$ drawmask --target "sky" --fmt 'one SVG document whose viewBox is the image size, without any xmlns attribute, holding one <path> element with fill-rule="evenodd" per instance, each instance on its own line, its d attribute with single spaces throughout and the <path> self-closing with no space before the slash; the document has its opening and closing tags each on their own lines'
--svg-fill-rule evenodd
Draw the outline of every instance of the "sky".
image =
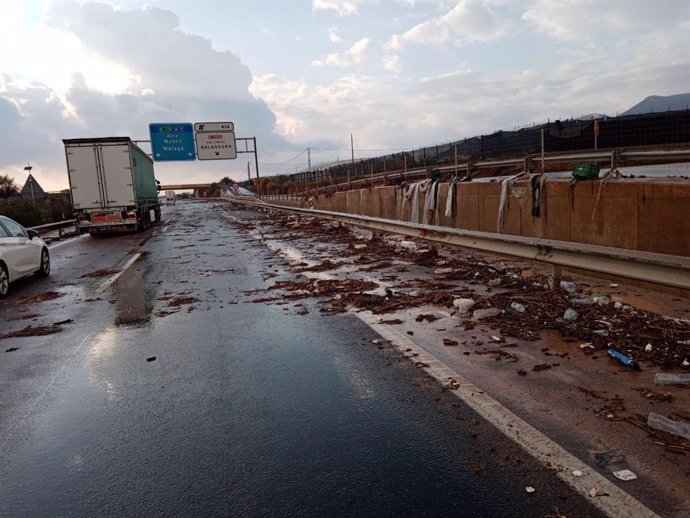
<svg viewBox="0 0 690 518">
<path fill-rule="evenodd" d="M 27 177 L 23 167 L 30 163 L 37 181 L 49 192 L 69 187 L 62 139 L 118 136 L 147 141 L 149 123 L 233 121 L 237 137 L 256 137 L 260 172 L 263 177 L 306 170 L 309 147 L 313 166 L 349 158 L 352 134 L 355 158 L 380 155 L 592 113 L 617 115 L 649 96 L 690 92 L 690 2 L 683 0 L 148 0 L 69 1 L 65 0 L 0 0 L 0 175 L 7 174 L 22 185 Z M 254 177 L 253 154 L 239 154 L 236 160 L 155 163 L 156 177 L 164 184 L 216 181 L 224 176 L 246 180 L 248 161 Z"/>
</svg>

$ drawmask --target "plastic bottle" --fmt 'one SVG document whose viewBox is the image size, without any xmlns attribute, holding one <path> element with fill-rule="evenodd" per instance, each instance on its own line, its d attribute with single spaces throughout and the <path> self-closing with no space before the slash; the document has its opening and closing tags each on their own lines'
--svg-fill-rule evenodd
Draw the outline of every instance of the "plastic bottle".
<svg viewBox="0 0 690 518">
<path fill-rule="evenodd" d="M 690 385 L 690 374 L 658 373 L 654 377 L 655 383 L 661 385 L 672 385 L 677 384 L 686 385 Z"/>
<path fill-rule="evenodd" d="M 641 371 L 640 366 L 633 359 L 618 351 L 610 347 L 607 351 L 608 356 L 622 364 L 635 370 Z"/>
<path fill-rule="evenodd" d="M 690 423 L 686 422 L 674 421 L 656 413 L 650 413 L 648 417 L 647 423 L 650 427 L 670 433 L 684 438 L 690 440 Z"/>
</svg>

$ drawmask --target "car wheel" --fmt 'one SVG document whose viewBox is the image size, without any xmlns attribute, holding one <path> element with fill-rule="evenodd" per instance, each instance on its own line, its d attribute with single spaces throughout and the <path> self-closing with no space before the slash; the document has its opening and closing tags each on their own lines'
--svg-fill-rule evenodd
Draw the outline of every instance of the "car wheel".
<svg viewBox="0 0 690 518">
<path fill-rule="evenodd" d="M 41 261 L 39 270 L 36 272 L 39 276 L 44 277 L 48 276 L 50 273 L 51 266 L 50 262 L 50 258 L 48 250 L 44 248 L 41 254 Z"/>
<path fill-rule="evenodd" d="M 0 264 L 0 299 L 6 296 L 8 292 L 9 288 L 9 277 L 7 268 L 4 264 Z"/>
</svg>

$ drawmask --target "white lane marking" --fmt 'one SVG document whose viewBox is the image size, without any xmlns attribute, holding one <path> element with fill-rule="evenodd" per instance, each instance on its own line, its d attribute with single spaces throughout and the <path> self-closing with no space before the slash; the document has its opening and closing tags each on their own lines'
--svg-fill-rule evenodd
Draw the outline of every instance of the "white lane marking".
<svg viewBox="0 0 690 518">
<path fill-rule="evenodd" d="M 137 252 L 131 257 L 119 272 L 115 274 L 110 277 L 100 285 L 96 291 L 96 293 L 101 293 L 107 289 L 124 273 L 140 258 L 142 254 L 141 252 Z"/>
<path fill-rule="evenodd" d="M 59 243 L 48 246 L 49 250 L 53 250 L 60 247 L 77 241 L 89 237 L 88 233 L 83 235 L 79 236 L 63 241 L 59 242 Z"/>
<path fill-rule="evenodd" d="M 167 225 L 162 228 L 162 232 L 166 232 L 168 230 L 169 226 L 170 225 Z"/>
<path fill-rule="evenodd" d="M 512 412 L 502 404 L 438 359 L 432 354 L 406 336 L 401 334 L 389 325 L 381 324 L 371 312 L 351 312 L 384 338 L 388 340 L 401 352 L 413 362 L 421 362 L 429 366 L 422 369 L 441 383 L 451 377 L 460 384 L 459 389 L 450 391 L 457 397 L 524 450 L 541 464 L 550 467 L 553 472 L 601 511 L 614 518 L 659 518 L 657 514 L 585 463 Z M 302 253 L 292 247 L 281 248 L 277 242 L 265 242 L 268 246 L 281 255 L 293 259 L 298 259 Z M 338 278 L 324 272 L 302 272 L 304 276 L 321 279 Z M 608 497 L 591 497 L 588 491 L 597 486 L 602 493 L 609 493 Z M 581 470 L 584 475 L 579 478 L 571 474 L 575 470 Z M 250 232 L 253 237 L 260 239 L 258 232 Z"/>
</svg>

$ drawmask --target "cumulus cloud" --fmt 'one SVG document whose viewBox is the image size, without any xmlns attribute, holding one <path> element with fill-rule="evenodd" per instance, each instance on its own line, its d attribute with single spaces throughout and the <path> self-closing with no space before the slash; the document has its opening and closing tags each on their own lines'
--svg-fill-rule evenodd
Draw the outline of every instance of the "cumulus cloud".
<svg viewBox="0 0 690 518">
<path fill-rule="evenodd" d="M 390 44 L 391 48 L 398 49 L 407 44 L 434 45 L 449 43 L 460 45 L 478 41 L 489 41 L 500 37 L 507 29 L 507 21 L 500 18 L 491 10 L 487 2 L 483 0 L 464 0 L 459 2 L 451 9 L 443 15 L 422 22 L 403 33 L 392 36 Z"/>
<path fill-rule="evenodd" d="M 345 51 L 341 53 L 330 53 L 323 58 L 312 61 L 312 65 L 317 67 L 324 66 L 347 66 L 353 64 L 357 64 L 361 62 L 369 46 L 371 40 L 367 36 L 357 41 L 349 48 Z"/>
<path fill-rule="evenodd" d="M 251 93 L 252 73 L 233 52 L 215 50 L 208 39 L 182 32 L 176 15 L 170 11 L 148 7 L 137 10 L 125 10 L 98 3 L 62 3 L 59 10 L 50 13 L 43 22 L 53 30 L 77 39 L 80 45 L 99 61 L 114 64 L 129 80 L 115 91 L 96 87 L 89 78 L 91 71 L 66 57 L 61 62 L 62 67 L 73 70 L 68 86 L 59 89 L 44 83 L 23 83 L 5 73 L 0 92 L 0 173 L 14 176 L 17 166 L 31 160 L 40 181 L 49 189 L 66 187 L 67 182 L 61 138 L 127 135 L 135 139 L 148 139 L 148 123 L 208 120 L 233 120 L 239 137 L 256 136 L 263 148 L 293 149 L 275 130 L 276 116 L 266 104 Z M 179 163 L 156 165 L 163 180 L 188 179 L 203 175 L 210 180 L 218 177 L 217 170 L 226 173 L 235 163 L 225 161 L 191 165 Z M 244 177 L 244 167 L 240 167 L 239 178 Z"/>
</svg>

